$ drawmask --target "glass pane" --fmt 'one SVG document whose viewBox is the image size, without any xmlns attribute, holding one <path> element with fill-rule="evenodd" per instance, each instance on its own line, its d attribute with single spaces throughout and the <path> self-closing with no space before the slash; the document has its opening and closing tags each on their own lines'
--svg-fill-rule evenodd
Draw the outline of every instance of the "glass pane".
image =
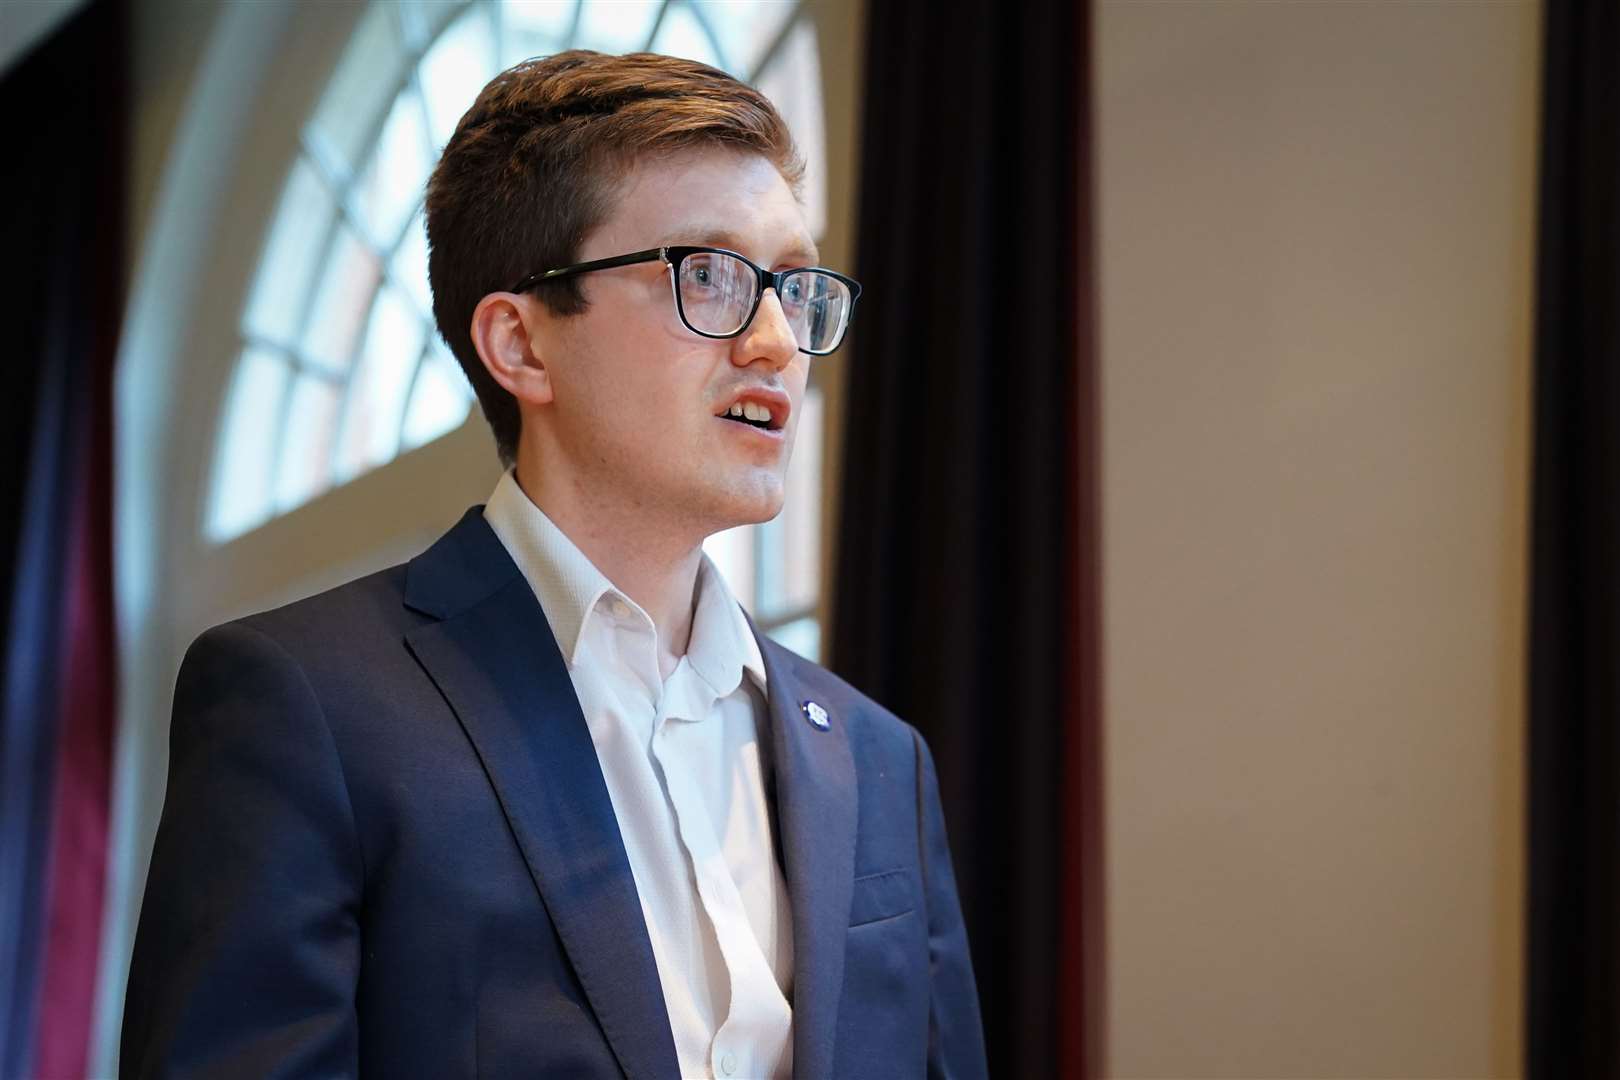
<svg viewBox="0 0 1620 1080">
<path fill-rule="evenodd" d="M 484 85 L 495 73 L 496 54 L 488 13 L 481 6 L 469 10 L 452 24 L 427 51 L 419 68 L 419 76 L 428 111 L 432 145 L 436 154 L 447 143 L 461 117 L 471 105 Z"/>
<path fill-rule="evenodd" d="M 385 250 L 392 248 L 407 218 L 421 201 L 432 162 L 422 103 L 414 92 L 406 92 L 397 98 L 363 172 L 356 183 L 353 206 L 376 244 Z"/>
<path fill-rule="evenodd" d="M 244 332 L 290 345 L 294 342 L 304 311 L 303 306 L 321 246 L 335 219 L 335 205 L 330 193 L 308 161 L 302 158 L 295 162 L 282 193 L 248 301 L 244 322 Z"/>
<path fill-rule="evenodd" d="M 411 0 L 398 6 L 407 48 L 419 48 L 432 41 L 467 4 L 467 0 Z"/>
<path fill-rule="evenodd" d="M 566 39 L 552 38 L 503 27 L 500 34 L 499 48 L 499 69 L 503 70 L 527 59 L 551 55 L 567 47 Z"/>
<path fill-rule="evenodd" d="M 652 51 L 691 59 L 717 67 L 721 66 L 721 62 L 708 35 L 691 9 L 686 4 L 672 4 L 666 13 L 652 47 Z"/>
<path fill-rule="evenodd" d="M 500 6 L 500 18 L 503 32 L 521 34 L 561 42 L 566 39 L 573 24 L 576 5 L 575 0 L 503 0 Z"/>
<path fill-rule="evenodd" d="M 349 42 L 311 122 L 308 135 L 333 162 L 353 173 L 367 147 L 367 141 L 403 83 L 406 59 L 394 4 L 370 4 Z"/>
<path fill-rule="evenodd" d="M 798 9 L 798 0 L 696 0 L 692 6 L 706 22 L 719 40 L 727 69 L 743 78 L 750 78 L 764 53 Z"/>
<path fill-rule="evenodd" d="M 351 384 L 344 417 L 337 463 L 338 480 L 346 480 L 391 459 L 396 454 L 410 378 L 425 340 L 425 326 L 403 294 L 391 287 L 385 287 L 379 294 L 367 332 L 364 354 Z"/>
<path fill-rule="evenodd" d="M 288 365 L 277 352 L 251 347 L 243 351 L 233 373 L 225 405 L 216 453 L 205 533 L 216 544 L 233 538 L 266 521 L 271 515 L 271 478 L 277 444 L 276 434 L 289 373 Z"/>
<path fill-rule="evenodd" d="M 580 25 L 574 42 L 575 46 L 615 54 L 642 50 L 646 45 L 663 0 L 586 0 L 581 9 Z"/>
<path fill-rule="evenodd" d="M 818 48 L 814 25 L 808 20 L 800 20 L 770 65 L 760 73 L 757 85 L 783 115 L 806 162 L 804 190 L 806 214 L 812 234 L 819 240 L 827 231 L 826 142 Z"/>
<path fill-rule="evenodd" d="M 304 373 L 297 377 L 287 409 L 285 430 L 275 486 L 275 504 L 283 512 L 306 502 L 331 486 L 332 449 L 341 397 L 341 388 L 331 380 Z"/>
<path fill-rule="evenodd" d="M 307 358 L 335 372 L 346 370 L 350 364 L 359 334 L 381 276 L 381 265 L 373 251 L 346 226 L 340 226 L 313 301 L 311 320 L 303 338 L 303 352 Z"/>
<path fill-rule="evenodd" d="M 786 480 L 786 497 L 781 514 L 760 527 L 760 589 L 758 616 L 767 620 L 818 602 L 820 575 L 820 542 L 824 416 L 824 396 L 819 390 L 809 390 L 804 397 Z"/>
<path fill-rule="evenodd" d="M 820 626 L 817 618 L 807 617 L 776 627 L 768 632 L 768 636 L 795 653 L 813 662 L 819 662 L 820 644 Z"/>
<path fill-rule="evenodd" d="M 423 214 L 420 206 L 403 235 L 390 267 L 394 283 L 402 287 L 418 306 L 421 316 L 431 319 L 432 301 L 428 270 L 428 252 Z"/>
<path fill-rule="evenodd" d="M 403 451 L 425 444 L 459 427 L 467 418 L 473 398 L 467 379 L 454 358 L 441 348 L 431 348 L 424 359 L 412 391 L 401 439 Z"/>
<path fill-rule="evenodd" d="M 732 592 L 742 606 L 752 612 L 755 606 L 754 571 L 755 566 L 754 553 L 755 534 L 758 526 L 748 525 L 733 528 L 712 535 L 705 539 L 702 545 L 704 551 L 715 563 Z"/>
</svg>

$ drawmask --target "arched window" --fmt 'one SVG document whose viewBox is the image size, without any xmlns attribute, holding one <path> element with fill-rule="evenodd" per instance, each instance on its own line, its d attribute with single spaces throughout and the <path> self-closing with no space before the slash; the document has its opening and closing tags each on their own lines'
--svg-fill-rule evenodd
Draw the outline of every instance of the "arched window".
<svg viewBox="0 0 1620 1080">
<path fill-rule="evenodd" d="M 417 0 L 373 3 L 362 16 L 303 134 L 270 224 L 240 321 L 240 349 L 223 405 L 204 525 L 207 540 L 223 544 L 467 422 L 475 398 L 433 323 L 421 202 L 427 177 L 459 118 L 492 75 L 523 58 L 579 47 L 615 53 L 647 49 L 708 62 L 758 86 L 781 108 L 807 161 L 806 209 L 818 241 L 826 233 L 826 153 L 816 36 L 797 0 Z M 740 599 L 767 631 L 814 658 L 820 637 L 814 614 L 819 588 L 819 536 L 824 408 L 813 384 L 803 406 L 784 512 L 772 522 L 718 534 L 705 544 Z"/>
</svg>

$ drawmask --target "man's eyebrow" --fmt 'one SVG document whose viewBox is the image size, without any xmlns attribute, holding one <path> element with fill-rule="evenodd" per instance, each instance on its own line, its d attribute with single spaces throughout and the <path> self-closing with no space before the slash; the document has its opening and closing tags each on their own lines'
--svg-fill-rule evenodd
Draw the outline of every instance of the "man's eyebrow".
<svg viewBox="0 0 1620 1080">
<path fill-rule="evenodd" d="M 741 252 L 745 251 L 740 238 L 724 229 L 694 227 L 673 230 L 658 242 L 658 246 L 683 245 L 720 247 Z M 819 253 L 814 243 L 806 237 L 801 236 L 790 242 L 780 254 L 778 261 L 794 262 L 798 265 L 813 265 L 819 262 Z"/>
</svg>

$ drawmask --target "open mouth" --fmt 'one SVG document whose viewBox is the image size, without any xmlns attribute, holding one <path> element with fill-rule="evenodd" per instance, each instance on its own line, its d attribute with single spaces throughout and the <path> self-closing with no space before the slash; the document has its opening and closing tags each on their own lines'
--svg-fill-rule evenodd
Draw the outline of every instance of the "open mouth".
<svg viewBox="0 0 1620 1080">
<path fill-rule="evenodd" d="M 733 404 L 727 411 L 720 414 L 718 418 L 766 432 L 775 432 L 780 430 L 782 424 L 775 410 L 755 401 L 744 401 Z"/>
</svg>

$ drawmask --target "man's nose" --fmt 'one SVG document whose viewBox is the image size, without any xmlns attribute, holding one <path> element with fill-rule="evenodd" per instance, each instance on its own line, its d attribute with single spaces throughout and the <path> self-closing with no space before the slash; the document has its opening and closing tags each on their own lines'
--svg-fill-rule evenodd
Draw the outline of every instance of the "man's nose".
<svg viewBox="0 0 1620 1080">
<path fill-rule="evenodd" d="M 764 358 L 778 369 L 786 366 L 798 351 L 798 343 L 774 289 L 768 287 L 761 296 L 758 308 L 747 329 L 736 339 L 733 352 L 734 364 L 747 365 Z"/>
</svg>

